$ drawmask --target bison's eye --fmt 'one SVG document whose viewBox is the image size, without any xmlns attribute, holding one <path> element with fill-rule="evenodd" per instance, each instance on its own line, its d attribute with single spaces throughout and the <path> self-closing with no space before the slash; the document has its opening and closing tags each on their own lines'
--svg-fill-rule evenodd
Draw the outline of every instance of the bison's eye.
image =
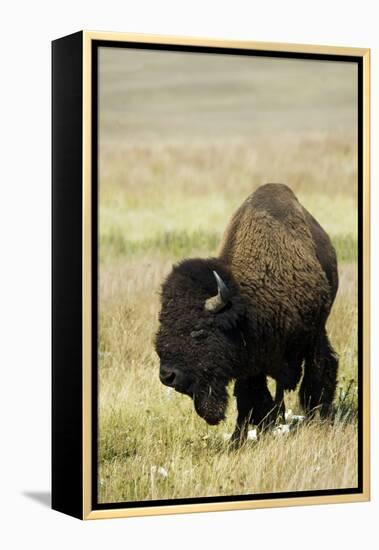
<svg viewBox="0 0 379 550">
<path fill-rule="evenodd" d="M 203 339 L 207 337 L 207 334 L 205 330 L 201 329 L 199 330 L 195 330 L 190 333 L 190 336 L 195 339 L 198 340 Z"/>
</svg>

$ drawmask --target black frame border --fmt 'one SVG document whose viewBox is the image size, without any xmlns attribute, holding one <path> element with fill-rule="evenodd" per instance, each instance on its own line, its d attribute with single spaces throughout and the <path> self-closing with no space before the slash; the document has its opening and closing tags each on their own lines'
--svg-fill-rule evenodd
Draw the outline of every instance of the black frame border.
<svg viewBox="0 0 379 550">
<path fill-rule="evenodd" d="M 91 116 L 92 124 L 91 164 L 92 204 L 92 230 L 91 239 L 92 261 L 92 332 L 91 336 L 92 358 L 92 408 L 91 413 L 92 447 L 91 451 L 92 467 L 92 511 L 102 510 L 144 508 L 162 506 L 247 501 L 278 500 L 292 498 L 357 494 L 363 493 L 363 297 L 363 145 L 364 138 L 363 117 L 363 101 L 364 87 L 363 60 L 362 56 L 259 50 L 247 48 L 235 48 L 212 46 L 200 46 L 154 43 L 102 40 L 91 40 L 92 67 L 91 82 L 92 108 Z M 97 367 L 98 347 L 98 155 L 98 49 L 103 47 L 151 50 L 241 56 L 299 59 L 356 63 L 358 71 L 358 116 L 357 125 L 358 147 L 358 312 L 358 480 L 358 486 L 354 488 L 243 495 L 237 495 L 159 500 L 154 500 L 108 503 L 98 503 L 97 497 L 98 477 L 98 371 Z"/>
<path fill-rule="evenodd" d="M 83 64 L 83 32 L 78 32 L 52 42 L 52 325 L 52 411 L 51 422 L 52 432 L 51 467 L 52 508 L 78 518 L 83 518 L 82 500 L 83 488 L 83 440 L 82 423 L 83 401 L 82 364 L 82 262 L 83 258 L 82 235 L 82 179 L 83 157 L 82 152 L 83 130 L 83 88 L 82 84 Z"/>
</svg>

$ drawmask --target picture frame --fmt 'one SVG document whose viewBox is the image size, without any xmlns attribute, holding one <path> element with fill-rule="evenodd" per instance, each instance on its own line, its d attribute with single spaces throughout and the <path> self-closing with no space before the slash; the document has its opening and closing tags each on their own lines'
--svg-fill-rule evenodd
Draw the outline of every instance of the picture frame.
<svg viewBox="0 0 379 550">
<path fill-rule="evenodd" d="M 87 31 L 82 31 L 53 41 L 52 46 L 52 352 L 52 508 L 80 519 L 94 519 L 151 515 L 367 501 L 370 497 L 370 427 L 369 350 L 370 326 L 370 263 L 370 49 L 363 48 L 254 42 Z M 357 483 L 353 486 L 257 493 L 236 490 L 233 494 L 210 494 L 165 498 L 151 496 L 143 500 L 99 502 L 99 374 L 98 370 L 99 344 L 99 223 L 99 177 L 103 164 L 99 163 L 99 139 L 103 122 L 99 114 L 99 97 L 103 74 L 99 69 L 99 53 L 101 49 L 128 50 L 131 60 L 140 52 L 159 52 L 162 57 L 171 53 L 191 55 L 193 59 L 207 56 L 224 56 L 229 59 L 270 59 L 279 64 L 289 60 L 301 60 L 305 63 L 348 64 L 356 68 L 356 141 L 351 141 L 356 149 L 356 201 L 352 217 L 357 222 L 357 239 L 354 254 L 357 277 L 357 329 L 356 333 L 357 379 Z M 168 471 L 157 463 L 147 474 L 152 484 L 153 474 L 165 478 Z M 131 127 L 139 140 L 137 123 L 134 118 Z M 224 86 L 230 85 L 230 77 L 224 73 Z M 157 372 L 155 383 L 160 384 Z M 337 104 L 345 99 L 337 97 Z M 232 84 L 230 94 L 235 94 Z"/>
</svg>

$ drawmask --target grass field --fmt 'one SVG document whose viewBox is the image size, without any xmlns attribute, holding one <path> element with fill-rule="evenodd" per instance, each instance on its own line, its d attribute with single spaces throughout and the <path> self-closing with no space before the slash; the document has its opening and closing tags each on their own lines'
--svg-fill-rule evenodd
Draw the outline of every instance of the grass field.
<svg viewBox="0 0 379 550">
<path fill-rule="evenodd" d="M 357 485 L 357 205 L 356 199 L 357 165 L 354 123 L 355 101 L 353 75 L 337 64 L 333 72 L 324 62 L 320 68 L 324 78 L 315 79 L 291 100 L 273 92 L 263 98 L 264 85 L 273 76 L 261 59 L 255 70 L 256 79 L 245 83 L 246 66 L 240 61 L 233 66 L 235 89 L 216 87 L 220 80 L 227 82 L 228 71 L 219 63 L 210 79 L 206 61 L 198 70 L 192 57 L 188 71 L 181 70 L 177 55 L 168 61 L 162 53 L 157 62 L 122 57 L 117 50 L 104 54 L 101 68 L 100 137 L 100 266 L 99 285 L 100 307 L 99 344 L 99 501 L 104 502 L 244 494 L 352 487 Z M 270 432 L 236 451 L 230 451 L 224 437 L 234 429 L 235 409 L 232 398 L 226 421 L 212 428 L 195 414 L 191 400 L 164 387 L 158 380 L 159 363 L 153 345 L 159 309 L 159 288 L 174 262 L 186 257 L 215 255 L 226 224 L 234 210 L 254 189 L 266 182 L 287 182 L 303 203 L 328 231 L 336 247 L 339 261 L 340 287 L 328 325 L 329 336 L 340 357 L 339 383 L 336 399 L 337 416 L 332 424 L 315 421 L 279 438 Z M 287 94 L 294 90 L 293 78 L 307 80 L 308 65 L 278 69 L 276 79 L 286 79 Z M 251 88 L 257 111 L 255 130 L 251 132 L 245 116 L 249 106 L 246 86 Z M 286 395 L 286 406 L 299 413 L 295 392 Z M 178 76 L 173 89 L 163 85 L 176 66 Z M 311 120 L 301 121 L 308 102 L 312 102 Z M 203 91 L 184 85 L 189 74 Z M 191 117 L 183 115 L 195 105 L 202 107 Z M 338 102 L 337 83 L 344 101 Z M 336 95 L 328 94 L 327 81 Z M 215 98 L 209 101 L 210 88 Z"/>
</svg>

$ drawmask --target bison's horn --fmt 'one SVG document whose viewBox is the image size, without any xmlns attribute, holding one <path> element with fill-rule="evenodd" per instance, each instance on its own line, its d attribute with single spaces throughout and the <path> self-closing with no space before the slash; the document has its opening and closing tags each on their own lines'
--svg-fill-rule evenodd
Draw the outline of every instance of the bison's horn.
<svg viewBox="0 0 379 550">
<path fill-rule="evenodd" d="M 230 292 L 222 279 L 215 270 L 213 273 L 217 283 L 217 295 L 211 297 L 206 300 L 205 305 L 205 309 L 212 312 L 216 313 L 222 309 L 226 306 L 230 298 Z"/>
</svg>

